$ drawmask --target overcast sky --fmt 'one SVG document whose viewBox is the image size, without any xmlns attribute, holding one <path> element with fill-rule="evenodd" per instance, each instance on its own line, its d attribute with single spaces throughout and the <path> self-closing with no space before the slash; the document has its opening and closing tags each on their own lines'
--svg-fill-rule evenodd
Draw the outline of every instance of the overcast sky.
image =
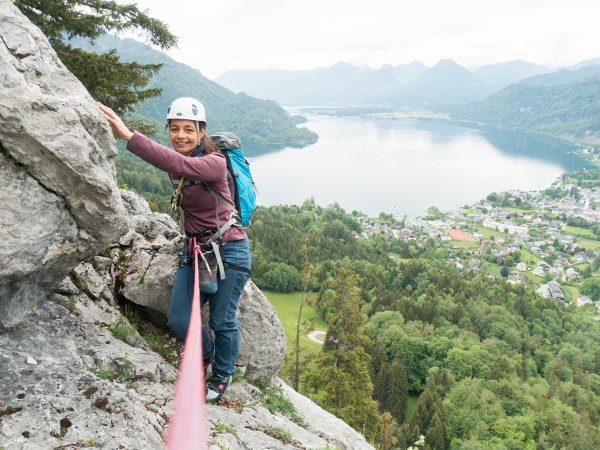
<svg viewBox="0 0 600 450">
<path fill-rule="evenodd" d="M 399 65 L 418 59 L 429 66 L 446 57 L 470 68 L 486 64 L 521 59 L 544 65 L 563 66 L 600 56 L 600 1 L 592 0 L 306 0 L 225 0 L 213 1 L 191 0 L 138 0 L 136 4 L 154 17 L 163 20 L 179 39 L 179 47 L 168 52 L 175 59 L 201 70 L 204 75 L 214 79 L 227 70 L 240 69 L 306 69 L 328 66 L 340 61 L 377 68 L 384 64 Z"/>
</svg>

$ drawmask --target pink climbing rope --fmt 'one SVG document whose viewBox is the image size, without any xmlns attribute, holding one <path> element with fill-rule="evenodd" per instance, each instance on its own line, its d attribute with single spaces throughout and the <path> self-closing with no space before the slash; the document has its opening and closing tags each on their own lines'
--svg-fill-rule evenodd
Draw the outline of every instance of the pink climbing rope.
<svg viewBox="0 0 600 450">
<path fill-rule="evenodd" d="M 198 262 L 198 255 L 200 249 L 194 236 L 192 242 L 194 257 L 194 286 L 191 316 L 178 377 L 174 402 L 174 411 L 170 420 L 167 436 L 167 450 L 203 450 L 208 449 L 208 426 L 205 399 L 205 383 L 203 370 L 202 337 L 201 329 L 202 325 L 200 301 Z"/>
</svg>

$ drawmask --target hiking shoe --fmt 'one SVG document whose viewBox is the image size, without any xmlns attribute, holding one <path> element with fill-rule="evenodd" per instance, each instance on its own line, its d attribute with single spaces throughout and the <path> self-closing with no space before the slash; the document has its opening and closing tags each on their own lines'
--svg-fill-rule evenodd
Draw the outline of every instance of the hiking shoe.
<svg viewBox="0 0 600 450">
<path fill-rule="evenodd" d="M 208 403 L 212 403 L 216 402 L 221 399 L 223 394 L 232 380 L 232 375 L 228 376 L 225 378 L 221 378 L 220 376 L 213 374 L 206 384 L 206 400 Z"/>
</svg>

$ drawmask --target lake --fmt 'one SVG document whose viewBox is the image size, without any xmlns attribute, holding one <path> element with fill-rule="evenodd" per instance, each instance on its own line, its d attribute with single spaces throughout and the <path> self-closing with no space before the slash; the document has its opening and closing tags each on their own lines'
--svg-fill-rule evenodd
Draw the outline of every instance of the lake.
<svg viewBox="0 0 600 450">
<path fill-rule="evenodd" d="M 429 206 L 435 206 L 443 210 L 449 210 L 484 199 L 489 193 L 512 189 L 537 190 L 545 189 L 564 172 L 580 169 L 588 165 L 574 151 L 574 147 L 557 140 L 527 134 L 486 129 L 468 128 L 458 123 L 442 121 L 374 120 L 314 115 L 303 125 L 319 134 L 318 143 L 302 148 L 289 148 L 248 158 L 259 190 L 258 202 L 263 205 L 284 204 L 300 204 L 312 196 L 318 204 L 324 206 L 337 202 L 347 211 L 358 210 L 375 217 L 381 212 L 414 216 L 423 215 Z"/>
</svg>

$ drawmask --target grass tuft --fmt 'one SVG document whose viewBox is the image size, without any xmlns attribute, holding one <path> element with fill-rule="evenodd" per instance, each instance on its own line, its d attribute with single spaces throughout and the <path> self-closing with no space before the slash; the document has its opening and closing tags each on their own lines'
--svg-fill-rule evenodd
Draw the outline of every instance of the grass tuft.
<svg viewBox="0 0 600 450">
<path fill-rule="evenodd" d="M 292 441 L 292 435 L 290 432 L 278 427 L 268 427 L 264 430 L 266 434 L 285 443 L 288 443 Z"/>
<path fill-rule="evenodd" d="M 115 338 L 124 342 L 126 342 L 127 338 L 134 335 L 136 331 L 126 320 L 126 319 L 121 317 L 109 326 L 109 329 Z"/>
</svg>

